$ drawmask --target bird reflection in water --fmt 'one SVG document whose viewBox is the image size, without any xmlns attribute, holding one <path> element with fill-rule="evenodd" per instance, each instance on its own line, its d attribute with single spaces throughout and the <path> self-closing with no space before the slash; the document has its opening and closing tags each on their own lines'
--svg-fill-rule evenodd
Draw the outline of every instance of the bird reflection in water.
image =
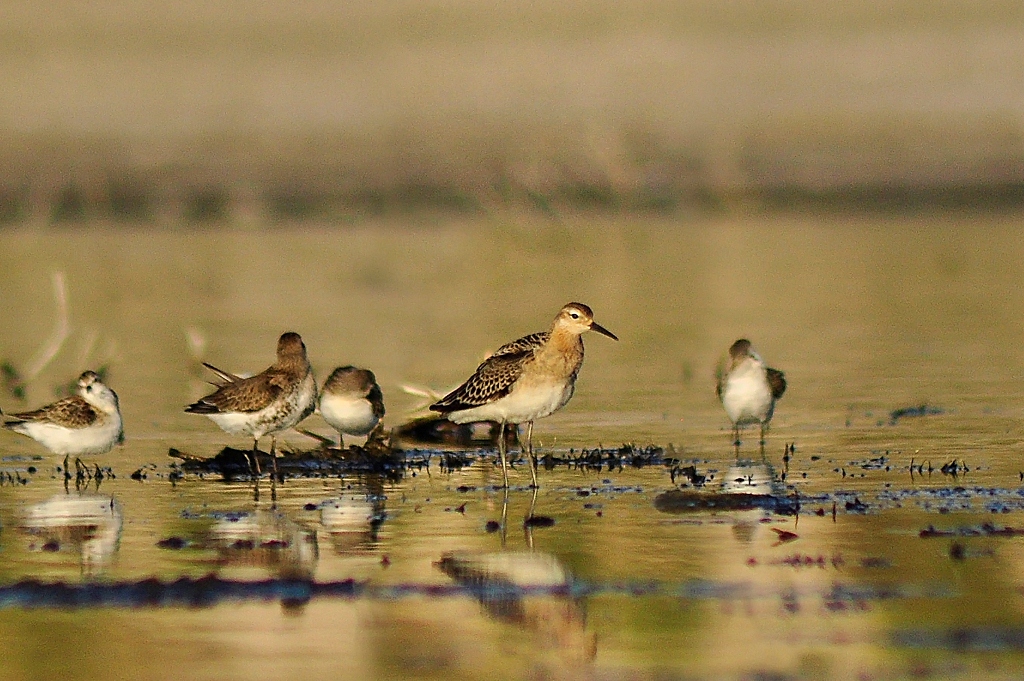
<svg viewBox="0 0 1024 681">
<path fill-rule="evenodd" d="M 304 581 L 312 581 L 319 557 L 316 533 L 300 526 L 279 512 L 271 511 L 257 511 L 250 513 L 230 514 L 217 521 L 209 530 L 207 545 L 217 550 L 219 571 L 241 572 L 243 576 L 247 571 L 254 571 L 262 577 Z"/>
<path fill-rule="evenodd" d="M 529 551 L 505 550 L 485 553 L 458 551 L 444 553 L 435 566 L 458 584 L 469 589 L 488 617 L 514 626 L 533 635 L 532 651 L 554 651 L 561 664 L 570 665 L 593 661 L 596 655 L 596 634 L 587 630 L 585 609 L 582 604 L 569 596 L 573 577 L 554 556 L 533 550 L 533 530 L 530 523 L 524 523 L 524 532 Z M 504 549 L 507 512 L 507 495 L 503 509 L 502 544 Z M 535 489 L 528 518 L 532 518 L 537 494 Z"/>
<path fill-rule="evenodd" d="M 384 516 L 375 503 L 365 498 L 347 496 L 326 500 L 321 505 L 321 525 L 328 534 L 332 545 L 337 554 L 344 554 L 362 550 L 369 550 L 377 541 L 377 534 Z"/>
<path fill-rule="evenodd" d="M 784 485 L 777 477 L 774 467 L 766 461 L 737 460 L 727 471 L 723 478 L 721 493 L 725 494 L 746 495 L 764 497 L 776 497 L 784 494 Z M 733 522 L 732 531 L 735 538 L 742 543 L 748 544 L 752 542 L 762 519 L 769 513 L 762 508 L 751 508 L 747 510 L 737 510 L 731 514 Z"/>
<path fill-rule="evenodd" d="M 86 575 L 92 575 L 102 572 L 112 561 L 118 550 L 122 523 L 122 513 L 119 505 L 112 497 L 86 494 L 82 495 L 60 495 L 32 506 L 26 511 L 21 521 L 21 528 L 33 538 L 30 549 L 56 553 L 73 553 L 78 554 L 82 573 Z"/>
<path fill-rule="evenodd" d="M 386 516 L 385 507 L 384 478 L 378 475 L 366 475 L 360 481 L 365 488 L 365 493 L 350 494 L 328 499 L 320 503 L 320 525 L 329 537 L 335 552 L 340 555 L 371 550 L 377 543 L 379 530 Z"/>
<path fill-rule="evenodd" d="M 766 461 L 737 460 L 735 464 L 731 465 L 723 477 L 722 492 L 729 494 L 745 494 L 765 496 L 770 495 L 774 497 L 785 493 L 784 486 L 777 477 L 774 467 Z"/>
<path fill-rule="evenodd" d="M 654 508 L 659 512 L 671 514 L 698 514 L 707 513 L 724 514 L 733 521 L 733 528 L 736 538 L 745 543 L 753 540 L 758 524 L 768 515 L 796 515 L 799 509 L 799 500 L 794 496 L 786 496 L 783 478 L 778 476 L 773 466 L 766 461 L 754 461 L 739 459 L 720 478 L 720 487 L 716 490 L 705 483 L 705 476 L 700 475 L 701 484 L 672 489 L 658 494 L 654 500 Z M 691 469 L 690 480 L 698 476 Z"/>
</svg>

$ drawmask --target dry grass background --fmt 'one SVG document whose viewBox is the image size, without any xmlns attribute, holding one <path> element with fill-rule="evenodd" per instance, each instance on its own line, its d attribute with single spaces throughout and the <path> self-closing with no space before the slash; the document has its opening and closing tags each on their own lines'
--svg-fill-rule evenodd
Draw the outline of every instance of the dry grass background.
<svg viewBox="0 0 1024 681">
<path fill-rule="evenodd" d="M 1024 4 L 1009 1 L 699 0 L 500 2 L 456 0 L 155 2 L 108 0 L 96 2 L 4 3 L 0 8 L 0 221 L 54 221 L 113 216 L 132 220 L 350 218 L 361 214 L 422 207 L 475 212 L 507 203 L 557 211 L 561 206 L 671 210 L 816 201 L 862 204 L 1023 202 L 1024 184 Z"/>
</svg>

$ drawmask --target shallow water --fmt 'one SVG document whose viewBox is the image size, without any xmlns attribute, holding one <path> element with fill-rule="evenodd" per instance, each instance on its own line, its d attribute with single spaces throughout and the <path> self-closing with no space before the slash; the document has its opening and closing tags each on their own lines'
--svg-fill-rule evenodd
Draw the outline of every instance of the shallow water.
<svg viewBox="0 0 1024 681">
<path fill-rule="evenodd" d="M 1024 246 L 1016 216 L 841 217 L 816 215 L 724 218 L 712 220 L 499 216 L 459 222 L 424 219 L 330 228 L 172 232 L 102 227 L 0 231 L 0 358 L 27 368 L 55 325 L 51 272 L 64 273 L 72 334 L 28 387 L 27 406 L 41 404 L 84 369 L 106 365 L 124 409 L 127 444 L 95 460 L 116 476 L 65 491 L 62 462 L 25 438 L 0 431 L 0 499 L 0 679 L 130 676 L 216 679 L 329 675 L 350 678 L 1004 678 L 1016 676 L 1024 658 L 1024 539 L 1006 528 L 1024 529 L 1020 439 Z M 341 363 L 371 367 L 382 384 L 392 426 L 422 403 L 402 383 L 444 390 L 466 377 L 487 350 L 545 326 L 568 300 L 585 301 L 621 343 L 591 334 L 576 396 L 564 410 L 536 425 L 540 452 L 651 443 L 707 476 L 706 491 L 768 477 L 801 507 L 796 517 L 760 510 L 663 512 L 654 501 L 674 487 L 670 465 L 594 469 L 560 466 L 542 472 L 542 489 L 533 496 L 526 469 L 517 466 L 505 505 L 492 455 L 450 472 L 436 462 L 394 483 L 360 475 L 288 480 L 256 503 L 251 484 L 196 476 L 171 481 L 169 447 L 210 456 L 226 445 L 246 446 L 181 408 L 208 389 L 198 358 L 236 372 L 261 370 L 272 361 L 275 338 L 286 329 L 302 333 L 319 378 Z M 716 359 L 740 336 L 748 336 L 770 364 L 785 371 L 790 387 L 776 410 L 763 465 L 753 435 L 746 434 L 738 465 L 712 381 Z M 923 405 L 930 409 L 893 419 L 893 410 Z M 316 415 L 304 424 L 325 435 L 330 430 Z M 283 439 L 295 448 L 312 442 L 293 432 Z M 5 393 L 0 406 L 10 412 L 24 406 Z M 531 513 L 554 522 L 523 526 Z M 956 459 L 956 476 L 940 469 Z"/>
</svg>

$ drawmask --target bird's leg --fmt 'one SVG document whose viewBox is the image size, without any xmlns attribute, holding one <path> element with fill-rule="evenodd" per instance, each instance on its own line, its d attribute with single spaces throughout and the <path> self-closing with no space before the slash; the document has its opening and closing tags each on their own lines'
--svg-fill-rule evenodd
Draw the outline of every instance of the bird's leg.
<svg viewBox="0 0 1024 681">
<path fill-rule="evenodd" d="M 529 522 L 534 516 L 536 502 L 539 488 L 534 486 L 529 511 L 526 517 L 526 522 L 524 522 L 524 533 L 528 548 L 532 551 L 534 547 L 533 534 L 533 523 Z"/>
<path fill-rule="evenodd" d="M 735 450 L 735 454 L 738 459 L 739 457 L 740 439 L 739 430 L 739 426 L 736 424 L 734 424 L 733 429 L 733 445 Z"/>
<path fill-rule="evenodd" d="M 344 450 L 344 439 L 342 431 L 338 431 L 339 438 L 338 443 L 338 449 L 340 450 Z"/>
<path fill-rule="evenodd" d="M 272 482 L 271 493 L 271 499 L 273 503 L 277 501 L 276 485 L 278 478 L 278 472 L 276 458 L 276 436 L 272 435 L 272 443 L 270 453 L 273 468 L 271 482 Z"/>
<path fill-rule="evenodd" d="M 768 427 L 768 423 L 762 423 L 760 430 L 760 453 L 763 461 L 765 457 L 766 434 Z"/>
<path fill-rule="evenodd" d="M 258 459 L 258 438 L 254 438 L 254 442 L 252 451 L 249 457 L 250 467 L 250 476 L 254 483 L 254 502 L 259 502 L 259 487 L 260 469 Z M 255 468 L 256 473 L 253 476 L 253 468 Z"/>
<path fill-rule="evenodd" d="M 507 471 L 506 448 L 505 435 L 506 427 L 506 423 L 503 419 L 500 424 L 499 430 L 498 445 L 503 474 L 503 487 L 507 490 L 509 486 L 508 483 Z"/>
<path fill-rule="evenodd" d="M 501 545 L 503 549 L 505 547 L 507 531 L 508 494 L 507 484 L 503 490 L 501 522 Z"/>
<path fill-rule="evenodd" d="M 532 435 L 534 423 L 532 420 L 527 423 L 527 444 L 528 454 L 531 466 L 532 486 L 535 490 L 539 487 L 537 479 L 537 461 L 535 456 L 534 456 L 532 444 Z"/>
<path fill-rule="evenodd" d="M 261 476 L 261 470 L 258 458 L 258 438 L 255 438 L 252 452 L 251 457 L 251 468 L 254 467 L 256 472 L 256 476 L 257 478 Z"/>
<path fill-rule="evenodd" d="M 81 486 L 86 479 L 86 477 L 83 471 L 84 465 L 81 461 L 79 457 L 76 457 L 75 462 L 76 471 L 75 480 L 76 486 L 76 490 L 80 490 Z"/>
</svg>

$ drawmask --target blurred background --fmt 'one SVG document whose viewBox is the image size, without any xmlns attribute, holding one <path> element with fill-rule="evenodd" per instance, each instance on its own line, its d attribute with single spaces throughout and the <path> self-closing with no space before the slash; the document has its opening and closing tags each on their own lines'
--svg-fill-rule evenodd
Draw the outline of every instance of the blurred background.
<svg viewBox="0 0 1024 681">
<path fill-rule="evenodd" d="M 172 3 L 111 0 L 83 3 L 57 0 L 35 3 L 4 2 L 0 14 L 0 223 L 108 219 L 178 224 L 198 221 L 253 222 L 352 218 L 394 210 L 486 211 L 502 205 L 552 211 L 573 207 L 619 210 L 698 211 L 811 204 L 897 207 L 1019 204 L 1024 198 L 1024 7 L 1020 2 L 805 0 L 574 0 L 487 2 L 480 0 L 383 0 L 371 2 L 188 0 Z"/>
<path fill-rule="evenodd" d="M 1024 4 L 1018 0 L 501 0 L 179 0 L 161 3 L 136 0 L 0 0 L 0 408 L 10 414 L 63 396 L 83 369 L 101 370 L 121 399 L 127 442 L 95 462 L 114 469 L 89 543 L 70 525 L 61 462 L 28 438 L 0 431 L 0 588 L 24 580 L 129 580 L 209 574 L 292 575 L 258 552 L 224 551 L 234 534 L 216 528 L 229 512 L 260 541 L 320 533 L 319 555 L 299 554 L 300 575 L 429 588 L 455 583 L 437 565 L 445 551 L 546 551 L 585 584 L 666 585 L 652 592 L 598 591 L 578 604 L 556 596 L 502 620 L 467 595 L 319 599 L 303 611 L 263 601 L 212 608 L 85 608 L 69 611 L 0 606 L 0 641 L 9 642 L 0 678 L 108 679 L 112 668 L 159 680 L 184 664 L 198 678 L 431 678 L 593 679 L 778 679 L 1017 678 L 1024 663 L 1024 549 L 1021 544 L 1024 347 Z M 541 452 L 652 443 L 719 483 L 737 475 L 729 423 L 714 393 L 714 365 L 735 339 L 746 336 L 789 383 L 764 450 L 806 507 L 791 545 L 756 513 L 666 517 L 653 499 L 681 483 L 666 467 L 544 470 L 540 494 L 512 493 L 508 541 L 485 528 L 506 510 L 491 487 L 499 474 L 490 458 L 453 472 L 431 468 L 387 486 L 351 478 L 289 479 L 268 522 L 247 483 L 169 476 L 170 448 L 202 457 L 250 442 L 182 409 L 210 390 L 202 360 L 236 373 L 262 371 L 283 331 L 301 332 L 319 380 L 346 363 L 373 369 L 385 394 L 389 428 L 468 376 L 488 349 L 548 326 L 558 309 L 572 299 L 586 303 L 621 342 L 590 336 L 574 401 L 536 426 Z M 386 514 L 347 545 L 319 511 L 342 508 L 341 494 Z M 558 523 L 536 533 L 516 526 L 534 507 Z M 290 431 L 278 445 L 306 449 L 314 441 Z M 948 478 L 948 461 L 970 464 L 969 478 Z M 933 524 L 956 539 L 920 538 Z M 183 551 L 161 548 L 167 538 L 189 539 Z M 334 435 L 318 415 L 302 426 Z M 756 457 L 751 433 L 742 454 Z"/>
</svg>

